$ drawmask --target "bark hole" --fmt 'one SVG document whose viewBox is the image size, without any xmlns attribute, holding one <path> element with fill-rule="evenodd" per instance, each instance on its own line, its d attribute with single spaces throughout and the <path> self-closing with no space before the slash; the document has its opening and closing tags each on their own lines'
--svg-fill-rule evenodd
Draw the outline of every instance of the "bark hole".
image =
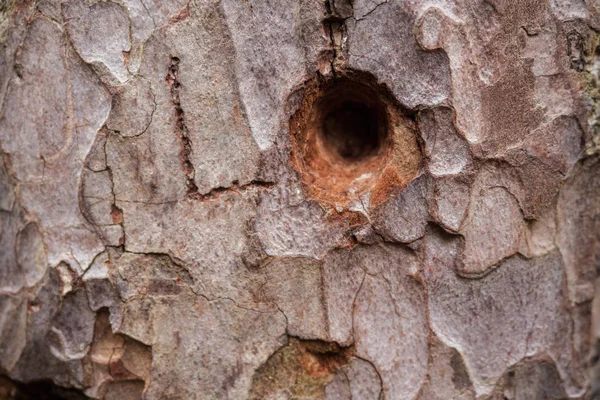
<svg viewBox="0 0 600 400">
<path fill-rule="evenodd" d="M 345 78 L 333 81 L 324 88 L 319 99 L 315 102 L 312 112 L 313 116 L 307 125 L 309 143 L 320 156 L 327 159 L 329 164 L 346 165 L 368 162 L 370 158 L 384 155 L 388 134 L 388 126 L 385 108 L 376 91 L 364 83 Z"/>
<path fill-rule="evenodd" d="M 406 114 L 388 89 L 382 85 L 369 73 L 356 71 L 346 71 L 344 75 L 330 79 L 317 77 L 307 82 L 303 89 L 302 102 L 290 120 L 290 132 L 292 139 L 293 162 L 310 196 L 325 202 L 343 206 L 376 186 L 385 171 L 394 171 L 386 182 L 381 182 L 380 186 L 400 186 L 413 179 L 421 157 L 415 138 L 414 123 Z"/>
</svg>

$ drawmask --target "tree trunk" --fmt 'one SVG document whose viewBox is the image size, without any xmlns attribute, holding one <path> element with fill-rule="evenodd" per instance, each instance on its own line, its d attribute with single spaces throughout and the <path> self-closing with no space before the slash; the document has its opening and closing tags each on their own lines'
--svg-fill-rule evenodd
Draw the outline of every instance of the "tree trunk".
<svg viewBox="0 0 600 400">
<path fill-rule="evenodd" d="M 582 0 L 387 0 L 190 0 L 4 0 L 0 7 L 0 398 L 197 399 L 307 399 L 492 400 L 593 399 L 600 395 L 596 342 L 600 335 L 600 297 L 594 300 L 600 252 L 599 73 L 600 4 Z"/>
</svg>

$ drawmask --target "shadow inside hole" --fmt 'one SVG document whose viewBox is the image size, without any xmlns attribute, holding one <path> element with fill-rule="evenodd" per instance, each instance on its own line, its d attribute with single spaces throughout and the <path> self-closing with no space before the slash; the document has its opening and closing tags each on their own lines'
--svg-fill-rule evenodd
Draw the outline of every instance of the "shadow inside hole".
<svg viewBox="0 0 600 400">
<path fill-rule="evenodd" d="M 316 117 L 313 121 L 314 126 L 307 125 L 308 137 L 309 142 L 314 141 L 317 152 L 324 160 L 328 160 L 330 167 L 340 166 L 367 167 L 371 160 L 378 158 L 385 153 L 389 147 L 388 126 L 386 107 L 375 90 L 367 85 L 360 82 L 347 79 L 341 79 L 333 82 L 324 88 L 322 96 L 314 105 L 313 112 Z"/>
<path fill-rule="evenodd" d="M 354 160 L 360 160 L 377 153 L 380 147 L 380 128 L 377 113 L 371 108 L 365 104 L 354 100 L 345 100 L 337 104 L 325 115 L 323 119 L 321 128 L 323 140 L 326 147 L 330 151 L 349 161 Z"/>
<path fill-rule="evenodd" d="M 81 391 L 76 389 L 60 387 L 50 380 L 43 380 L 24 383 L 12 381 L 4 377 L 0 377 L 0 399 L 4 399 L 3 395 L 3 388 L 11 388 L 5 400 L 83 400 L 90 399 Z"/>
</svg>

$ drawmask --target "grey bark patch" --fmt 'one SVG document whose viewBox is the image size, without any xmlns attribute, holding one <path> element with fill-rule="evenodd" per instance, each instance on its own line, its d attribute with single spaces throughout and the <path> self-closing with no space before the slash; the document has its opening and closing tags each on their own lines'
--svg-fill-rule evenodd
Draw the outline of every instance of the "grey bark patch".
<svg viewBox="0 0 600 400">
<path fill-rule="evenodd" d="M 155 100 L 149 82 L 142 78 L 134 78 L 117 88 L 117 93 L 113 96 L 111 113 L 106 123 L 108 129 L 119 132 L 119 134 L 125 137 L 139 136 L 145 132 L 152 121 L 152 117 L 156 108 Z"/>
<path fill-rule="evenodd" d="M 0 340 L 3 344 L 0 348 L 0 367 L 6 371 L 11 371 L 19 359 L 26 345 L 27 301 L 23 296 L 16 297 L 0 295 Z"/>
<path fill-rule="evenodd" d="M 398 191 L 398 193 L 377 210 L 377 214 L 374 217 L 374 230 L 386 239 L 394 242 L 407 243 L 417 240 L 424 235 L 429 215 L 427 202 L 428 180 L 428 176 L 422 176 L 411 183 L 406 187 Z"/>
<path fill-rule="evenodd" d="M 527 355 L 533 349 L 544 349 L 556 362 L 567 387 L 576 390 L 582 379 L 579 368 L 567 367 L 575 361 L 572 349 L 572 328 L 569 314 L 566 310 L 567 294 L 564 289 L 563 265 L 560 255 L 556 252 L 529 260 L 514 256 L 504 261 L 498 268 L 482 278 L 474 281 L 460 281 L 453 272 L 453 260 L 457 255 L 457 241 L 448 241 L 436 235 L 431 235 L 426 242 L 427 260 L 436 259 L 445 261 L 428 270 L 426 277 L 430 297 L 429 310 L 433 331 L 441 338 L 454 338 L 445 343 L 459 348 L 470 373 L 476 393 L 491 393 L 494 386 L 508 367 Z M 484 347 L 493 356 L 483 360 L 475 355 Z M 493 325 L 478 325 L 479 320 L 495 321 Z M 552 330 L 543 322 L 552 317 Z M 526 317 L 531 313 L 535 318 Z"/>
<path fill-rule="evenodd" d="M 78 290 L 67 295 L 63 300 L 60 308 L 53 320 L 52 326 L 50 329 L 48 338 L 52 353 L 57 358 L 63 361 L 68 361 L 82 359 L 87 352 L 92 341 L 95 316 L 88 304 L 87 296 L 83 290 Z"/>
<path fill-rule="evenodd" d="M 113 75 L 109 79 L 118 82 L 123 82 L 127 80 L 128 74 L 124 52 L 128 52 L 131 48 L 129 33 L 130 27 L 130 21 L 123 7 L 115 3 L 109 2 L 100 2 L 89 6 L 76 1 L 68 1 L 62 4 L 62 13 L 66 23 L 66 28 L 70 38 L 76 49 L 83 59 L 89 63 L 102 63 L 107 69 L 109 74 Z"/>
<path fill-rule="evenodd" d="M 421 135 L 425 143 L 425 155 L 428 159 L 427 167 L 430 173 L 436 177 L 450 175 L 460 174 L 470 161 L 469 149 L 465 140 L 456 130 L 454 126 L 452 113 L 451 109 L 441 107 L 430 110 L 425 110 L 420 113 L 418 118 Z"/>
<path fill-rule="evenodd" d="M 303 339 L 314 339 L 327 340 L 329 336 L 329 330 L 328 321 L 324 304 L 325 300 L 323 291 L 322 270 L 322 264 L 311 259 L 297 258 L 286 258 L 281 260 L 275 259 L 262 269 L 265 275 L 265 282 L 262 289 L 267 300 L 274 302 L 286 317 L 287 321 L 287 331 L 290 335 Z"/>
<path fill-rule="evenodd" d="M 40 281 L 45 274 L 48 264 L 42 236 L 38 226 L 34 223 L 29 223 L 18 233 L 16 243 L 16 259 L 19 266 L 22 270 L 25 278 L 26 285 L 31 287 Z"/>
<path fill-rule="evenodd" d="M 373 8 L 368 14 L 364 14 L 362 19 L 348 22 L 349 67 L 370 71 L 380 80 L 386 83 L 400 102 L 411 109 L 421 104 L 431 106 L 439 104 L 450 95 L 450 70 L 447 55 L 441 52 L 425 52 L 419 47 L 413 34 L 415 19 L 408 3 L 397 1 L 389 1 L 382 6 Z M 371 23 L 377 19 L 378 23 Z"/>
</svg>

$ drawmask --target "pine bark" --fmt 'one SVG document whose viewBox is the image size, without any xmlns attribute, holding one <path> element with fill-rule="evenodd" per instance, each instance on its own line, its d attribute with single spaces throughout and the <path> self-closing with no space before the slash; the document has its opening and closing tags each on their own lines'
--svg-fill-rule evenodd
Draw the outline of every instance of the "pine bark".
<svg viewBox="0 0 600 400">
<path fill-rule="evenodd" d="M 600 246 L 600 49 L 600 3 L 577 0 L 384 0 L 106 0 L 7 0 L 0 7 L 0 398 L 191 399 L 277 399 L 496 400 L 595 399 L 600 397 L 600 297 L 596 296 Z"/>
</svg>

